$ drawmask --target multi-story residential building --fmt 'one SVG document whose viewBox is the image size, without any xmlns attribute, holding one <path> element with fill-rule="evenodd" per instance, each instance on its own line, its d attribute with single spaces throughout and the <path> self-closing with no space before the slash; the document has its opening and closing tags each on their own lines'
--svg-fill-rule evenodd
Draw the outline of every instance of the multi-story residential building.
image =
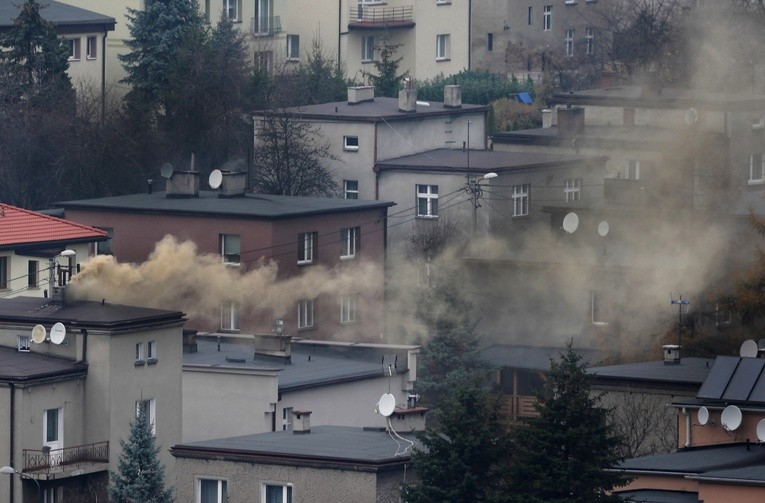
<svg viewBox="0 0 765 503">
<path fill-rule="evenodd" d="M 198 171 L 176 171 L 167 182 L 167 192 L 156 192 L 61 203 L 67 219 L 107 230 L 110 236 L 108 252 L 120 262 L 140 263 L 149 259 L 156 245 L 168 235 L 194 243 L 199 254 L 216 256 L 227 269 L 209 280 L 233 281 L 220 288 L 208 289 L 210 282 L 199 284 L 193 296 L 209 306 L 205 316 L 191 316 L 190 326 L 202 331 L 253 332 L 270 332 L 275 318 L 284 320 L 286 333 L 308 335 L 312 338 L 350 340 L 379 340 L 382 335 L 383 279 L 387 213 L 390 202 L 333 198 L 310 198 L 244 193 L 245 173 L 224 173 L 221 191 L 199 191 Z M 268 266 L 271 260 L 279 265 L 273 277 L 265 275 L 249 287 L 264 289 L 262 296 L 234 284 L 235 278 Z M 130 302 L 149 302 L 150 298 L 140 295 Z M 271 299 L 280 284 L 279 303 Z M 184 304 L 178 297 L 175 301 L 181 310 Z"/>
<path fill-rule="evenodd" d="M 58 218 L 0 203 L 0 298 L 19 296 L 52 296 L 54 288 L 64 285 L 90 255 L 90 248 L 101 246 L 108 238 L 104 231 Z"/>
</svg>

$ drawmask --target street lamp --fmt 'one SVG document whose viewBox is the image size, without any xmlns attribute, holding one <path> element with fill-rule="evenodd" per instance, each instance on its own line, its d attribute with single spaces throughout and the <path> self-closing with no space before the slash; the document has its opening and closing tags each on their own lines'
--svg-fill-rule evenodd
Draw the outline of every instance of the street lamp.
<svg viewBox="0 0 765 503">
<path fill-rule="evenodd" d="M 48 280 L 49 288 L 48 293 L 49 297 L 53 297 L 53 289 L 55 284 L 55 280 L 56 258 L 61 257 L 68 257 L 75 256 L 76 252 L 70 249 L 66 249 L 61 252 L 53 257 L 49 258 L 49 275 Z"/>
<path fill-rule="evenodd" d="M 41 488 L 39 482 L 34 478 L 22 472 L 17 471 L 14 467 L 8 466 L 0 467 L 0 474 L 14 475 L 18 475 L 20 478 L 32 480 L 35 484 L 37 489 L 37 500 L 40 501 L 41 499 Z M 13 502 L 13 492 L 11 487 L 10 496 L 10 501 Z"/>
<path fill-rule="evenodd" d="M 477 209 L 481 207 L 481 205 L 479 201 L 482 196 L 482 189 L 480 185 L 480 181 L 494 179 L 499 175 L 493 171 L 485 174 L 480 178 L 473 181 L 468 181 L 467 189 L 472 193 L 473 201 L 473 238 L 477 238 Z"/>
</svg>

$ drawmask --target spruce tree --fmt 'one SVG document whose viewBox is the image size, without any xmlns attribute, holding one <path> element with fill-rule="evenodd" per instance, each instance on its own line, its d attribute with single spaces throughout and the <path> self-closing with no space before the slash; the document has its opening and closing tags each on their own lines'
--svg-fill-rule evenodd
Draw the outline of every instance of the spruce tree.
<svg viewBox="0 0 765 503">
<path fill-rule="evenodd" d="M 379 59 L 374 60 L 374 64 L 377 74 L 367 72 L 363 72 L 363 74 L 375 88 L 375 95 L 385 97 L 398 97 L 398 93 L 401 86 L 402 80 L 408 76 L 408 71 L 398 75 L 399 65 L 403 57 L 396 58 L 395 55 L 398 49 L 402 44 L 391 44 L 387 35 L 382 37 L 380 42 L 375 48 L 379 53 Z"/>
<path fill-rule="evenodd" d="M 160 463 L 157 457 L 159 450 L 152 431 L 152 426 L 146 413 L 141 413 L 131 424 L 130 434 L 127 441 L 120 440 L 122 452 L 118 461 L 118 472 L 110 474 L 111 484 L 109 490 L 111 500 L 115 503 L 168 503 L 173 501 L 172 490 L 164 488 L 164 468 Z"/>
</svg>

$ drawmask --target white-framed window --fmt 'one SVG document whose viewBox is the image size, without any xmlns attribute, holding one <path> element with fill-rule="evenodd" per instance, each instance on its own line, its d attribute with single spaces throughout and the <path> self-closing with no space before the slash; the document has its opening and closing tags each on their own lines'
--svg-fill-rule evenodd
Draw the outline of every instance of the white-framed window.
<svg viewBox="0 0 765 503">
<path fill-rule="evenodd" d="M 521 184 L 512 186 L 513 217 L 519 217 L 528 216 L 529 212 L 530 184 Z"/>
<path fill-rule="evenodd" d="M 43 489 L 43 503 L 60 503 L 64 501 L 63 492 L 63 486 L 59 486 L 55 487 L 51 487 Z"/>
<path fill-rule="evenodd" d="M 353 136 L 347 135 L 349 136 L 343 136 L 343 149 L 346 151 L 359 151 L 359 140 L 358 136 Z"/>
<path fill-rule="evenodd" d="M 98 38 L 95 36 L 88 36 L 86 42 L 86 59 L 91 60 L 96 59 L 97 55 Z"/>
<path fill-rule="evenodd" d="M 8 257 L 0 257 L 0 289 L 5 289 L 9 288 L 8 283 L 9 276 L 8 273 Z"/>
<path fill-rule="evenodd" d="M 594 28 L 589 27 L 585 29 L 585 55 L 594 55 L 595 37 L 595 33 Z"/>
<path fill-rule="evenodd" d="M 240 235 L 228 234 L 220 234 L 220 245 L 221 255 L 223 263 L 232 266 L 239 266 L 240 264 L 241 242 Z"/>
<path fill-rule="evenodd" d="M 261 500 L 265 503 L 292 503 L 292 495 L 293 489 L 291 484 L 284 485 L 275 483 L 264 483 L 262 487 L 262 496 Z"/>
<path fill-rule="evenodd" d="M 340 298 L 340 323 L 352 323 L 356 321 L 356 312 L 357 294 L 352 294 L 350 295 L 345 295 Z"/>
<path fill-rule="evenodd" d="M 317 246 L 318 242 L 318 233 L 315 232 L 298 233 L 298 264 L 303 265 L 313 263 L 316 257 Z"/>
<path fill-rule="evenodd" d="M 97 227 L 101 230 L 107 232 L 108 239 L 95 243 L 95 249 L 94 251 L 96 255 L 111 255 L 112 253 L 113 228 L 107 227 Z"/>
<path fill-rule="evenodd" d="M 223 10 L 227 18 L 232 21 L 241 21 L 240 12 L 241 14 L 241 0 L 223 0 Z"/>
<path fill-rule="evenodd" d="M 151 398 L 149 399 L 143 399 L 135 401 L 135 413 L 137 417 L 146 415 L 151 426 L 152 434 L 156 435 L 156 398 Z"/>
<path fill-rule="evenodd" d="M 765 155 L 762 153 L 751 153 L 750 157 L 749 184 L 757 184 L 765 182 Z"/>
<path fill-rule="evenodd" d="M 417 184 L 416 189 L 417 217 L 428 217 L 432 218 L 438 216 L 438 185 L 433 185 Z"/>
<path fill-rule="evenodd" d="M 581 194 L 582 178 L 576 178 L 574 179 L 566 179 L 564 183 L 564 194 L 565 202 L 570 202 L 579 201 L 581 198 Z"/>
<path fill-rule="evenodd" d="M 450 34 L 438 34 L 436 37 L 436 60 L 448 60 L 450 57 Z"/>
<path fill-rule="evenodd" d="M 565 44 L 566 54 L 569 58 L 574 56 L 574 39 L 575 29 L 566 29 L 565 34 Z"/>
<path fill-rule="evenodd" d="M 237 304 L 233 302 L 221 305 L 221 330 L 228 331 L 239 331 L 239 310 Z"/>
<path fill-rule="evenodd" d="M 54 408 L 50 409 L 44 410 L 43 417 L 43 445 L 51 448 L 52 449 L 59 449 L 63 447 L 63 408 Z"/>
<path fill-rule="evenodd" d="M 344 194 L 344 199 L 358 199 L 359 197 L 358 184 L 358 180 L 343 180 Z"/>
<path fill-rule="evenodd" d="M 360 227 L 353 227 L 351 228 L 342 228 L 340 233 L 341 245 L 341 252 L 340 259 L 351 259 L 356 257 L 360 250 Z"/>
<path fill-rule="evenodd" d="M 543 31 L 550 31 L 552 24 L 552 5 L 547 5 L 543 7 Z"/>
<path fill-rule="evenodd" d="M 603 326 L 609 324 L 604 319 L 602 301 L 602 293 L 594 290 L 590 292 L 590 300 L 591 322 L 594 325 Z"/>
<path fill-rule="evenodd" d="M 292 35 L 287 35 L 287 59 L 291 61 L 298 61 L 300 53 L 299 40 L 299 35 L 295 34 L 290 34 Z"/>
<path fill-rule="evenodd" d="M 568 5 L 575 5 L 577 4 L 577 0 L 565 0 L 565 4 Z"/>
<path fill-rule="evenodd" d="M 30 336 L 26 335 L 17 335 L 17 347 L 18 351 L 25 352 L 29 352 L 31 348 L 30 340 Z"/>
<path fill-rule="evenodd" d="M 80 47 L 81 43 L 80 38 L 72 38 L 70 39 L 66 39 L 69 46 L 69 55 L 68 59 L 71 61 L 80 60 L 81 49 Z"/>
<path fill-rule="evenodd" d="M 223 479 L 207 478 L 200 478 L 197 479 L 197 494 L 196 503 L 227 503 L 228 499 L 227 494 L 227 481 Z"/>
<path fill-rule="evenodd" d="M 139 342 L 135 344 L 135 360 L 136 364 L 143 364 L 145 361 L 144 348 L 144 344 L 143 342 Z"/>
<path fill-rule="evenodd" d="M 147 360 L 149 363 L 153 363 L 157 361 L 157 345 L 156 341 L 149 341 L 147 345 L 148 352 L 147 353 Z"/>
<path fill-rule="evenodd" d="M 255 0 L 255 6 L 256 34 L 265 35 L 272 33 L 274 24 L 273 5 L 273 0 Z"/>
<path fill-rule="evenodd" d="M 303 299 L 298 301 L 297 306 L 298 329 L 307 329 L 314 326 L 314 299 Z"/>
<path fill-rule="evenodd" d="M 29 260 L 28 265 L 27 286 L 30 288 L 34 288 L 38 287 L 39 275 L 39 261 L 35 260 Z"/>
<path fill-rule="evenodd" d="M 254 64 L 255 68 L 267 74 L 271 74 L 273 69 L 273 51 L 254 51 Z"/>
<path fill-rule="evenodd" d="M 640 160 L 629 159 L 626 161 L 627 167 L 627 179 L 632 180 L 640 180 Z"/>
<path fill-rule="evenodd" d="M 362 54 L 361 56 L 362 62 L 373 62 L 375 59 L 375 38 L 372 34 L 368 36 L 362 36 Z"/>
<path fill-rule="evenodd" d="M 293 428 L 293 407 L 285 407 L 282 411 L 282 430 L 287 431 L 291 431 Z"/>
</svg>

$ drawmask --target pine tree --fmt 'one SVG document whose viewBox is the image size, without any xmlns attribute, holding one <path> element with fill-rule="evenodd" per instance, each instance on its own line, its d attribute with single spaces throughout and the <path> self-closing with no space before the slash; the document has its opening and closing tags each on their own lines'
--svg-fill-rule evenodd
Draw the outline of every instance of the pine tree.
<svg viewBox="0 0 765 503">
<path fill-rule="evenodd" d="M 130 434 L 127 441 L 120 440 L 122 452 L 118 461 L 118 473 L 110 473 L 111 484 L 109 491 L 111 500 L 115 503 L 168 503 L 173 501 L 172 490 L 164 488 L 164 468 L 160 463 L 157 457 L 160 448 L 156 444 L 147 413 L 141 413 L 131 424 Z"/>
<path fill-rule="evenodd" d="M 618 454 L 621 441 L 608 421 L 609 411 L 599 406 L 600 397 L 590 395 L 591 375 L 585 372 L 586 365 L 570 345 L 559 361 L 552 361 L 547 383 L 547 397 L 541 400 L 537 407 L 540 417 L 513 431 L 514 451 L 511 465 L 507 472 L 508 489 L 502 492 L 507 496 L 506 501 L 539 503 L 544 502 L 579 503 L 622 501 L 619 497 L 606 493 L 615 487 L 625 484 L 627 480 L 619 473 L 606 471 L 622 460 Z"/>
<path fill-rule="evenodd" d="M 398 75 L 399 65 L 403 57 L 394 58 L 398 49 L 403 44 L 391 44 L 387 36 L 384 36 L 380 42 L 375 48 L 379 53 L 379 59 L 375 59 L 374 64 L 377 74 L 367 72 L 363 72 L 363 74 L 375 88 L 375 93 L 377 96 L 390 97 L 398 97 L 398 93 L 401 86 L 402 80 L 408 76 L 408 71 Z"/>
</svg>

